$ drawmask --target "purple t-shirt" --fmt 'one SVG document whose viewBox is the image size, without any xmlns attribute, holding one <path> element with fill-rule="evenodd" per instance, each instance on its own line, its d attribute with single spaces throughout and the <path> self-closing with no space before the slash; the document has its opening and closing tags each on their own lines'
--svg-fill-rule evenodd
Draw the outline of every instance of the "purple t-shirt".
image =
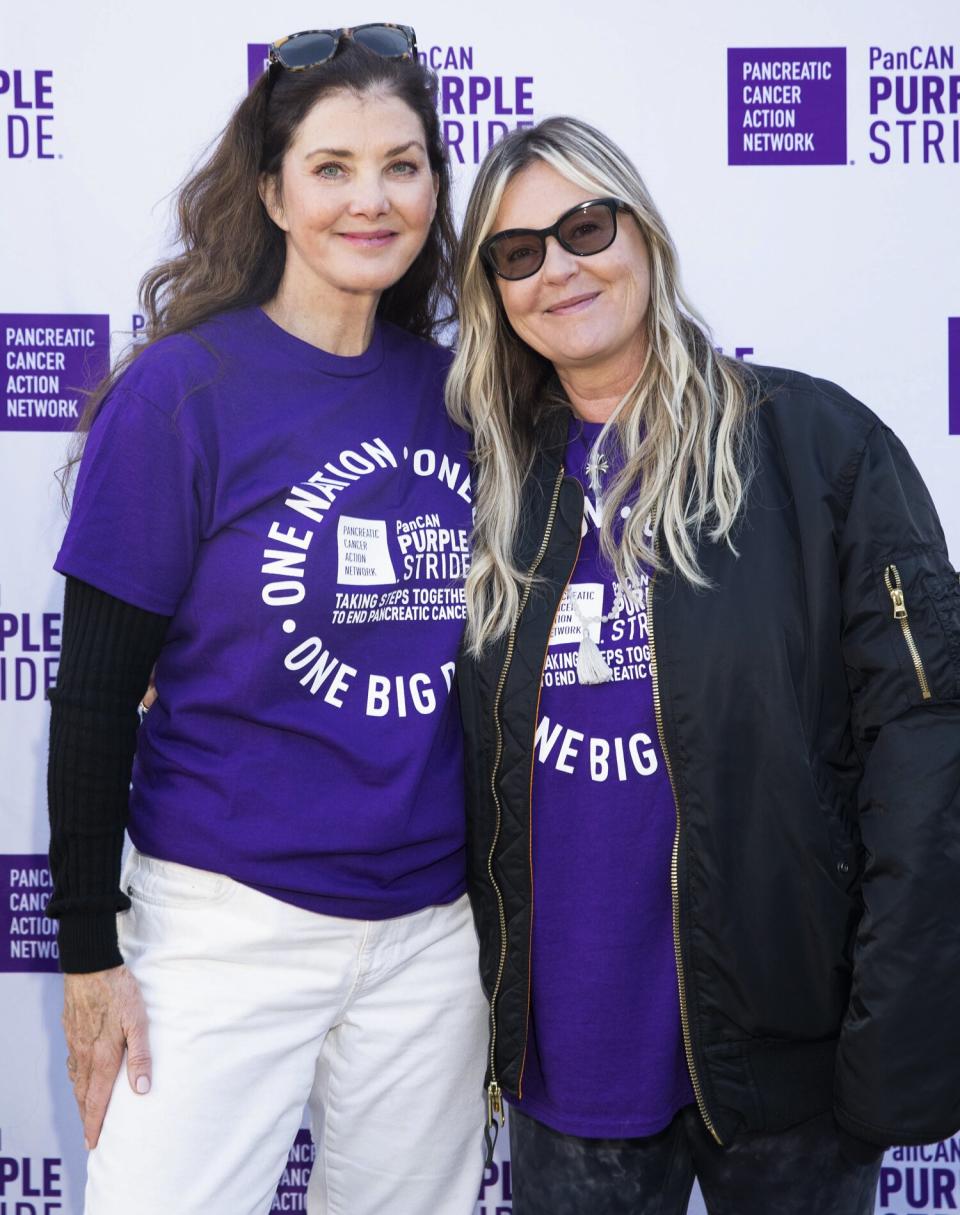
<svg viewBox="0 0 960 1215">
<path fill-rule="evenodd" d="M 586 470 L 588 453 L 602 426 L 571 420 L 565 470 L 585 487 L 585 520 L 580 554 L 551 635 L 542 681 L 532 790 L 533 908 L 531 1023 L 519 1108 L 559 1131 L 585 1137 L 635 1137 L 659 1132 L 693 1096 L 683 1050 L 673 938 L 670 863 L 677 818 L 668 776 L 658 739 L 652 694 L 646 614 L 647 573 L 616 614 L 614 576 L 599 552 L 596 505 Z M 576 660 L 582 625 L 568 603 L 572 595 L 611 670 L 613 681 L 587 687 L 577 681 Z M 614 611 L 615 617 L 602 625 L 599 618 Z"/>
<path fill-rule="evenodd" d="M 159 698 L 139 731 L 128 834 L 143 853 L 223 873 L 303 908 L 354 918 L 387 918 L 453 900 L 465 891 L 462 762 L 459 719 L 450 686 L 465 613 L 462 587 L 471 517 L 467 438 L 448 421 L 441 396 L 449 353 L 380 322 L 369 348 L 357 357 L 337 357 L 294 338 L 256 308 L 223 315 L 191 334 L 166 338 L 137 358 L 107 401 L 91 432 L 79 474 L 74 507 L 56 568 L 142 608 L 173 617 L 155 673 Z"/>
</svg>

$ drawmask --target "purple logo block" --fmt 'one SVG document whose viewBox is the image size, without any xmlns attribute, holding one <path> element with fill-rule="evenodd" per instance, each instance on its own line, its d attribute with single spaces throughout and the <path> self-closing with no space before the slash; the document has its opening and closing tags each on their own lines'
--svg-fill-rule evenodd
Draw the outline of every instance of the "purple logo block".
<svg viewBox="0 0 960 1215">
<path fill-rule="evenodd" d="M 56 941 L 56 922 L 47 918 L 44 910 L 52 892 L 52 883 L 46 855 L 7 855 L 0 855 L 0 972 L 58 972 L 58 953 Z"/>
<path fill-rule="evenodd" d="M 728 55 L 728 164 L 733 165 L 815 165 L 847 163 L 846 83 L 846 48 L 729 48 Z"/>
<path fill-rule="evenodd" d="M 104 377 L 109 367 L 109 317 L 105 315 L 0 314 L 0 352 L 4 390 L 0 408 L 0 430 L 23 431 L 68 431 L 75 429 L 83 410 L 86 393 Z"/>
<path fill-rule="evenodd" d="M 54 160 L 58 156 L 53 148 L 54 100 L 54 71 L 48 70 L 2 68 L 0 72 L 0 109 L 7 110 L 0 122 L 0 154 L 11 160 Z"/>
<path fill-rule="evenodd" d="M 948 318 L 948 371 L 949 433 L 953 435 L 960 435 L 960 317 Z"/>
<path fill-rule="evenodd" d="M 248 89 L 253 87 L 268 65 L 268 59 L 269 43 L 247 43 L 247 50 Z"/>
<path fill-rule="evenodd" d="M 306 1211 L 306 1190 L 316 1153 L 316 1149 L 308 1129 L 300 1129 L 289 1152 L 286 1166 L 279 1183 L 271 1210 L 294 1211 Z"/>
</svg>

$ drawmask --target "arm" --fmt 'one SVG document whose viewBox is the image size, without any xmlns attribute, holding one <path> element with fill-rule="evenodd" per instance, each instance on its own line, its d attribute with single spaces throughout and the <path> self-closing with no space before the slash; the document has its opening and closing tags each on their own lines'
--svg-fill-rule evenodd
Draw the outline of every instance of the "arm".
<svg viewBox="0 0 960 1215">
<path fill-rule="evenodd" d="M 135 1091 L 147 1091 L 150 1068 L 145 1016 L 136 983 L 123 966 L 117 944 L 116 913 L 131 905 L 119 888 L 119 872 L 138 719 L 136 709 L 166 632 L 168 618 L 130 605 L 76 579 L 67 578 L 61 657 L 57 684 L 50 697 L 52 704 L 48 793 L 51 828 L 50 864 L 54 887 L 47 914 L 59 919 L 58 941 L 65 978 L 64 1024 L 72 1063 L 71 1074 L 88 1145 L 95 1147 L 109 1095 L 127 1045 L 129 1080 Z"/>
<path fill-rule="evenodd" d="M 842 1128 L 858 1138 L 879 1144 L 928 1142 L 947 1137 L 960 1127 L 960 1069 L 954 1031 L 960 997 L 960 591 L 933 504 L 905 449 L 890 431 L 878 424 L 868 438 L 857 470 L 838 553 L 844 618 L 843 645 L 852 702 L 852 735 L 864 766 L 857 803 L 864 852 L 862 883 L 863 911 L 854 946 L 851 996 L 841 1033 L 835 1082 L 835 1114 Z M 889 590 L 899 582 L 908 628 Z"/>
</svg>

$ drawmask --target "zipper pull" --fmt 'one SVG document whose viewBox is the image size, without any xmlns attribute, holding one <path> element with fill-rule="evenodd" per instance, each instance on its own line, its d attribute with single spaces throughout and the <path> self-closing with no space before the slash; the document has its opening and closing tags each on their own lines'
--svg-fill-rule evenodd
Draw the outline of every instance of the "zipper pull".
<svg viewBox="0 0 960 1215">
<path fill-rule="evenodd" d="M 487 1126 L 492 1127 L 495 1123 L 501 1128 L 504 1123 L 501 1088 L 496 1081 L 491 1081 L 487 1091 Z"/>
<path fill-rule="evenodd" d="M 907 613 L 900 575 L 896 565 L 887 565 L 884 575 L 886 585 L 892 601 L 894 620 L 907 620 Z"/>
<path fill-rule="evenodd" d="M 484 1168 L 492 1166 L 496 1142 L 504 1120 L 500 1086 L 492 1080 L 487 1090 L 487 1119 L 484 1129 L 485 1153 Z"/>
<path fill-rule="evenodd" d="M 910 656 L 913 663 L 922 699 L 927 700 L 931 699 L 932 695 L 921 655 L 914 639 L 909 621 L 900 575 L 896 564 L 890 564 L 885 568 L 884 579 L 893 604 L 893 615 L 895 620 L 899 621 Z"/>
</svg>

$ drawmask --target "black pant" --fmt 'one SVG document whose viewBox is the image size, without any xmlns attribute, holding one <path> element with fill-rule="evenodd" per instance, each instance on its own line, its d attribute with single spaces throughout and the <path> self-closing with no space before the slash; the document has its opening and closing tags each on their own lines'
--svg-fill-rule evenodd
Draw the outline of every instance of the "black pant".
<svg viewBox="0 0 960 1215">
<path fill-rule="evenodd" d="M 681 1110 L 665 1130 L 650 1137 L 619 1139 L 589 1139 L 562 1134 L 511 1108 L 509 1113 L 514 1215 L 684 1215 L 696 1176 L 709 1215 L 869 1215 L 873 1213 L 881 1159 L 868 1164 L 853 1164 L 841 1153 L 833 1117 L 828 1113 L 776 1134 L 743 1136 L 726 1149 L 715 1145 L 693 1105 Z"/>
</svg>

